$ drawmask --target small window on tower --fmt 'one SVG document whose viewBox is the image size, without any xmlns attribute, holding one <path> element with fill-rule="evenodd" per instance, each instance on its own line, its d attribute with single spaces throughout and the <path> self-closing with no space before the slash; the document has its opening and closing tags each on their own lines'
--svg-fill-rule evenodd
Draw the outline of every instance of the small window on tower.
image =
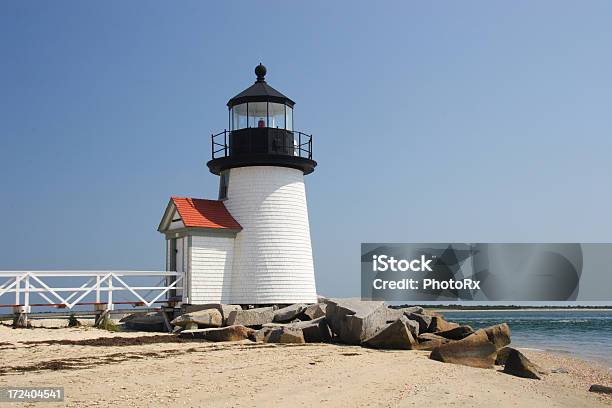
<svg viewBox="0 0 612 408">
<path fill-rule="evenodd" d="M 227 199 L 227 192 L 229 181 L 229 176 L 230 170 L 225 170 L 220 173 L 219 198 L 219 200 L 223 200 Z"/>
</svg>

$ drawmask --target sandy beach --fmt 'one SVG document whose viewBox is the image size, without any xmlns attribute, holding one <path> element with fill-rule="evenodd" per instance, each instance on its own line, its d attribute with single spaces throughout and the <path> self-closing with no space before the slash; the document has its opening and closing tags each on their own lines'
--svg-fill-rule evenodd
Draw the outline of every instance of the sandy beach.
<svg viewBox="0 0 612 408">
<path fill-rule="evenodd" d="M 428 359 L 428 352 L 414 351 L 381 351 L 351 346 L 324 344 L 283 345 L 247 342 L 219 343 L 180 341 L 170 335 L 155 333 L 126 332 L 114 333 L 92 328 L 50 329 L 15 329 L 0 325 L 0 386 L 64 386 L 66 398 L 64 403 L 44 405 L 74 407 L 97 406 L 128 406 L 139 407 L 162 406 L 198 406 L 231 407 L 250 406 L 405 407 L 412 406 L 497 407 L 551 406 L 560 407 L 596 407 L 612 405 L 612 399 L 608 396 L 587 392 L 592 383 L 611 385 L 612 376 L 606 368 L 570 357 L 525 350 L 525 354 L 533 361 L 548 369 L 564 368 L 566 372 L 546 375 L 541 381 L 518 378 L 501 373 L 498 369 L 490 370 L 441 363 Z M 37 406 L 31 404 L 5 404 L 9 406 Z"/>
</svg>

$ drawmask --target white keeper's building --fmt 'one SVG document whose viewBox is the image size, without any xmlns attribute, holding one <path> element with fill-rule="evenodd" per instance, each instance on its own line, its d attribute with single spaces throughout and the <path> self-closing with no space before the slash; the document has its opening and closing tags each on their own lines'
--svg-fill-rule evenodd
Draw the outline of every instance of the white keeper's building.
<svg viewBox="0 0 612 408">
<path fill-rule="evenodd" d="M 212 173 L 220 176 L 218 200 L 171 197 L 158 229 L 166 238 L 166 269 L 185 273 L 184 290 L 176 294 L 177 299 L 187 304 L 219 303 L 249 305 L 316 303 L 317 299 L 304 180 L 304 175 L 311 173 L 317 164 L 312 158 L 312 136 L 293 130 L 293 101 L 271 87 L 265 81 L 266 68 L 261 64 L 255 68 L 257 82 L 228 101 L 230 129 L 212 136 L 212 159 L 207 164 Z"/>
</svg>

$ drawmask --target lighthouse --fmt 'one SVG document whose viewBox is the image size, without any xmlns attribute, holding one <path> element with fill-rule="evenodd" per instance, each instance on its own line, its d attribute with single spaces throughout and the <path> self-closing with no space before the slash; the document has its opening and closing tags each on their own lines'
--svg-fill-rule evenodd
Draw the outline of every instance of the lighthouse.
<svg viewBox="0 0 612 408">
<path fill-rule="evenodd" d="M 211 136 L 211 159 L 207 164 L 210 172 L 219 177 L 219 191 L 217 200 L 180 197 L 171 197 L 158 229 L 166 238 L 166 269 L 185 273 L 184 291 L 175 294 L 185 304 L 225 303 L 260 306 L 275 304 L 316 303 L 316 294 L 313 261 L 304 177 L 313 172 L 317 164 L 312 157 L 312 136 L 294 129 L 294 110 L 295 102 L 270 86 L 266 80 L 267 68 L 260 63 L 255 69 L 256 79 L 255 83 L 228 101 L 228 129 Z"/>
</svg>

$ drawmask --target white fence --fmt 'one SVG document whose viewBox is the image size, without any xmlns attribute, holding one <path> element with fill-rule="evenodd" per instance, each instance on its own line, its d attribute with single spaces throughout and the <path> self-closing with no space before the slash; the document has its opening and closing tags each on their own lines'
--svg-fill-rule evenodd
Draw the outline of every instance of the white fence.
<svg viewBox="0 0 612 408">
<path fill-rule="evenodd" d="M 115 304 L 130 304 L 150 307 L 155 303 L 166 301 L 169 294 L 175 291 L 178 295 L 183 288 L 184 274 L 179 272 L 141 271 L 0 271 L 0 307 L 8 307 L 21 308 L 23 312 L 29 313 L 32 306 L 52 306 L 71 309 L 78 305 L 103 305 L 108 310 L 113 310 Z M 140 281 L 145 280 L 158 283 L 153 285 L 141 282 L 130 282 L 135 278 Z M 128 296 L 128 300 L 117 300 L 117 292 L 122 293 L 122 297 Z M 90 301 L 84 301 L 89 296 L 94 299 Z M 42 299 L 42 303 L 37 303 L 38 299 Z M 7 296 L 10 303 L 6 302 Z"/>
</svg>

